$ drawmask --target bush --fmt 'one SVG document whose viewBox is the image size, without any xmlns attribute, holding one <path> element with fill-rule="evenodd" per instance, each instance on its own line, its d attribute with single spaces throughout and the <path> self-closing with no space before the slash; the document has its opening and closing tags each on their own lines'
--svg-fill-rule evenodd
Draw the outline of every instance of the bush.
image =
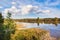
<svg viewBox="0 0 60 40">
<path fill-rule="evenodd" d="M 5 21 L 4 25 L 4 29 L 5 33 L 4 34 L 4 40 L 10 40 L 11 38 L 11 34 L 14 34 L 15 32 L 15 23 L 14 22 L 11 18 L 11 13 L 8 12 L 7 15 L 7 19 Z"/>
</svg>

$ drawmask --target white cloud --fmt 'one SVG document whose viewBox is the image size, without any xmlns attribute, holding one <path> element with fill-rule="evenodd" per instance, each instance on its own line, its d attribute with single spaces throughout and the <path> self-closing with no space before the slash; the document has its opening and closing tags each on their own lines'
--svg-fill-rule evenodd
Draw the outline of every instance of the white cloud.
<svg viewBox="0 0 60 40">
<path fill-rule="evenodd" d="M 48 0 L 45 2 L 44 3 L 39 3 L 39 2 L 37 2 L 34 0 L 34 1 L 31 0 L 25 0 L 23 1 L 23 0 L 18 0 L 17 1 L 16 0 L 10 3 L 13 5 L 11 8 L 8 8 L 4 10 L 4 12 L 5 14 L 2 15 L 6 15 L 7 12 L 8 12 L 8 9 L 11 13 L 16 16 L 17 13 L 18 15 L 23 15 L 23 16 L 30 13 L 31 12 L 32 13 L 32 12 L 36 14 L 38 13 L 44 15 L 47 14 L 47 15 L 53 15 L 51 16 L 52 17 L 52 16 L 56 16 L 56 14 L 57 14 L 57 16 L 60 14 L 57 14 L 58 11 L 56 10 L 56 13 L 55 10 L 54 11 L 52 9 L 55 9 L 55 8 L 51 8 L 51 10 L 49 10 L 50 6 L 54 6 L 60 4 L 60 0 L 58 0 L 54 2 L 50 2 L 51 0 Z M 0 8 L 3 8 L 1 5 Z M 45 7 L 48 7 L 48 8 L 45 8 Z M 51 13 L 51 11 L 54 13 Z M 35 5 L 34 7 L 33 5 Z M 46 11 L 45 9 L 47 9 Z M 59 12 L 60 12 L 60 9 Z M 32 3 L 32 2 L 34 2 Z M 7 4 L 5 3 L 5 4 Z M 18 6 L 17 5 L 18 4 Z M 44 14 L 44 13 L 46 13 Z M 6 6 L 6 5 L 5 5 Z M 55 12 L 55 13 L 54 12 Z M 50 13 L 50 14 L 49 14 Z M 40 16 L 40 15 L 39 16 Z"/>
<path fill-rule="evenodd" d="M 12 14 L 16 14 L 20 13 L 22 15 L 29 14 L 30 10 L 35 9 L 35 10 L 39 7 L 30 5 L 23 5 L 25 6 L 21 6 L 19 9 L 14 6 L 13 6 L 10 8 L 5 9 L 4 12 L 5 13 L 9 12 L 8 11 L 12 13 Z"/>
<path fill-rule="evenodd" d="M 15 2 L 10 2 L 14 5 L 17 3 Z"/>
<path fill-rule="evenodd" d="M 34 13 L 39 14 L 45 14 L 48 13 L 46 14 L 51 13 L 51 10 L 44 10 L 40 9 L 38 10 L 34 10 Z"/>
<path fill-rule="evenodd" d="M 22 15 L 29 14 L 33 8 L 35 10 L 39 7 L 37 6 L 27 5 L 23 5 L 18 7 L 21 8 L 21 13 Z"/>
<path fill-rule="evenodd" d="M 10 7 L 12 8 L 8 8 L 3 11 L 3 15 L 5 18 L 8 12 L 9 12 L 13 15 L 15 15 L 19 13 L 20 11 L 20 9 L 18 9 L 14 6 Z"/>
<path fill-rule="evenodd" d="M 17 12 L 21 11 L 14 6 L 13 5 L 10 9 L 9 7 L 9 11 L 14 14 L 19 13 Z"/>
<path fill-rule="evenodd" d="M 4 9 L 6 10 L 2 11 L 2 16 L 3 14 L 4 18 L 6 18 L 8 10 L 9 9 Z"/>
<path fill-rule="evenodd" d="M 46 13 L 50 13 L 52 11 L 48 10 L 44 10 L 41 12 Z"/>
<path fill-rule="evenodd" d="M 5 15 L 5 17 L 8 11 L 11 13 L 13 14 L 11 15 L 16 15 L 17 14 L 21 15 L 25 15 L 30 13 L 32 9 L 36 10 L 38 7 L 38 6 L 26 5 L 22 6 L 19 8 L 19 9 L 14 6 L 13 6 L 10 8 L 5 9 L 3 12 L 4 14 L 2 15 Z"/>
<path fill-rule="evenodd" d="M 7 13 L 8 11 L 8 9 L 6 9 L 5 8 L 4 13 Z"/>
<path fill-rule="evenodd" d="M 18 14 L 18 15 L 26 15 L 26 14 L 29 14 L 30 12 L 34 12 L 36 14 L 36 13 L 50 13 L 51 11 L 50 10 L 41 10 L 41 9 L 39 9 L 40 7 L 37 6 L 32 6 L 32 5 L 24 5 L 22 6 L 20 5 L 20 8 L 19 9 L 16 7 L 15 6 L 12 6 L 11 8 L 8 8 L 4 10 L 4 12 L 5 14 L 2 14 L 6 16 L 7 12 L 9 11 L 10 12 L 12 13 L 12 17 L 14 17 L 13 15 L 15 15 L 16 16 Z M 39 9 L 39 10 L 38 9 Z"/>
<path fill-rule="evenodd" d="M 16 14 L 25 15 L 31 13 L 29 12 L 39 13 L 43 12 L 41 13 L 50 13 L 50 10 L 41 10 L 39 9 L 38 11 L 38 6 L 26 5 L 23 6 L 21 6 L 20 9 L 18 9 L 14 6 L 13 6 L 10 8 L 5 9 L 4 12 L 5 13 L 9 12 L 8 11 L 12 13 L 12 14 Z M 32 11 L 31 12 L 31 10 L 32 10 Z"/>
<path fill-rule="evenodd" d="M 23 6 L 21 9 L 21 13 L 24 15 L 25 14 L 29 14 L 29 12 L 32 8 L 34 6 L 30 5 L 25 5 L 27 6 Z"/>
<path fill-rule="evenodd" d="M 13 14 L 18 13 L 19 12 L 19 8 L 18 10 L 15 6 L 10 7 L 12 8 L 8 8 L 4 10 L 4 13 L 7 13 L 8 11 L 12 13 Z"/>
<path fill-rule="evenodd" d="M 0 8 L 3 8 L 1 5 Z"/>
</svg>

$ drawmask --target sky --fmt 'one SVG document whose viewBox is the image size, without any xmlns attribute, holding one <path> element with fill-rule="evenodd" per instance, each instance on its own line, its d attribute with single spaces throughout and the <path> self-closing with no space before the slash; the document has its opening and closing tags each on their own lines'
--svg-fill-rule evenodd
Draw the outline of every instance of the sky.
<svg viewBox="0 0 60 40">
<path fill-rule="evenodd" d="M 3 17 L 6 18 L 8 12 L 10 12 L 12 14 L 11 18 L 17 18 L 15 19 L 26 18 L 38 18 L 36 17 L 45 18 L 52 18 L 56 17 L 60 18 L 60 0 L 0 0 L 0 12 L 2 12 Z"/>
</svg>

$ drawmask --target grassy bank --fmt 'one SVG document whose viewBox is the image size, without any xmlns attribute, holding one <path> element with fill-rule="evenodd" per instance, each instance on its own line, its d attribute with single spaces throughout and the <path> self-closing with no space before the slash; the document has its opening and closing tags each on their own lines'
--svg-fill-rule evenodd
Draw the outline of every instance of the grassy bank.
<svg viewBox="0 0 60 40">
<path fill-rule="evenodd" d="M 21 30 L 17 30 L 14 35 L 10 35 L 12 36 L 11 39 L 12 40 L 50 40 L 50 35 L 48 31 L 45 31 L 40 29 L 34 28 L 29 28 L 31 29 Z"/>
</svg>

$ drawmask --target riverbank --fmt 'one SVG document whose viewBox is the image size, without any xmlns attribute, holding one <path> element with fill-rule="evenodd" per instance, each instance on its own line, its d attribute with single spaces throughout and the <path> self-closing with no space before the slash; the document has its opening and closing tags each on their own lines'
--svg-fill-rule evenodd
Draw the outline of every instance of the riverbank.
<svg viewBox="0 0 60 40">
<path fill-rule="evenodd" d="M 37 28 L 28 28 L 30 29 L 21 30 L 17 30 L 13 36 L 12 34 L 12 39 L 15 40 L 15 39 L 20 40 L 51 40 L 50 33 L 47 31 Z"/>
</svg>

